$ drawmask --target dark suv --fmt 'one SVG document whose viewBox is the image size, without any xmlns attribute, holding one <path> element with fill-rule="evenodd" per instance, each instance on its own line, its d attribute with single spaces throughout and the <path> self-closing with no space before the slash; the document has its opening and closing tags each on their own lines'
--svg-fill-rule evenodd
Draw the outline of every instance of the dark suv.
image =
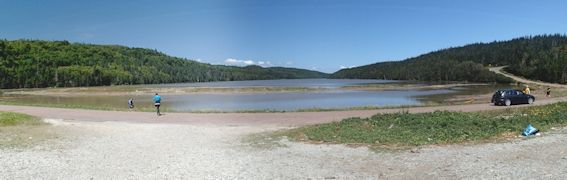
<svg viewBox="0 0 567 180">
<path fill-rule="evenodd" d="M 492 97 L 491 103 L 494 103 L 494 105 L 504 105 L 509 106 L 513 104 L 531 104 L 535 101 L 535 97 L 531 95 L 523 93 L 524 92 L 517 90 L 508 89 L 504 90 L 497 90 Z"/>
</svg>

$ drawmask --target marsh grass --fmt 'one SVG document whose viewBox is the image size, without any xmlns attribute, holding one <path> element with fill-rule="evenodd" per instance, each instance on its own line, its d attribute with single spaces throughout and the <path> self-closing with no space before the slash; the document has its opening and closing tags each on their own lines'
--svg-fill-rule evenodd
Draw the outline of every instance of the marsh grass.
<svg viewBox="0 0 567 180">
<path fill-rule="evenodd" d="M 507 139 L 518 136 L 529 123 L 544 132 L 553 127 L 567 126 L 567 103 L 563 102 L 549 105 L 524 108 L 481 112 L 453 112 L 441 111 L 426 113 L 411 114 L 404 112 L 389 114 L 378 114 L 368 118 L 351 118 L 336 122 L 325 124 L 307 126 L 294 129 L 276 132 L 276 136 L 285 136 L 293 140 L 322 143 L 361 145 L 369 145 L 373 147 L 390 148 L 394 149 L 399 148 L 436 144 L 474 143 L 486 141 Z"/>
</svg>

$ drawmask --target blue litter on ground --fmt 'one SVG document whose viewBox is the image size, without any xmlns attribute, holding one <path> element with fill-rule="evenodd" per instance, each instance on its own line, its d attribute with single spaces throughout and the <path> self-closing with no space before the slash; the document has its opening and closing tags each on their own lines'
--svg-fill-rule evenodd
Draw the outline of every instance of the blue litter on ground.
<svg viewBox="0 0 567 180">
<path fill-rule="evenodd" d="M 522 134 L 524 136 L 526 136 L 535 135 L 539 130 L 531 125 L 530 123 L 524 130 Z"/>
</svg>

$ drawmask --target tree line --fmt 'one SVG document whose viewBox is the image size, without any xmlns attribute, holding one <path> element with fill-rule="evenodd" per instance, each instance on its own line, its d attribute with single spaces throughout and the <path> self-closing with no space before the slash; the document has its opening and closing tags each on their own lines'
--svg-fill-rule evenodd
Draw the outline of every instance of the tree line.
<svg viewBox="0 0 567 180">
<path fill-rule="evenodd" d="M 208 64 L 182 58 L 172 57 L 155 50 L 140 48 L 133 48 L 115 45 L 97 45 L 77 43 L 70 43 L 66 41 L 18 40 L 11 41 L 7 40 L 0 40 L 0 88 L 24 88 L 57 87 L 93 86 L 110 85 L 171 83 L 188 82 L 226 81 L 245 80 L 282 79 L 311 78 L 320 78 L 329 76 L 324 73 L 300 69 L 277 67 L 264 68 L 259 66 L 240 67 Z"/>
<path fill-rule="evenodd" d="M 488 43 L 477 43 L 459 47 L 443 49 L 401 61 L 376 63 L 355 68 L 341 70 L 331 75 L 332 78 L 361 78 L 407 80 L 438 81 L 460 81 L 483 82 L 509 82 L 512 80 L 490 72 L 484 67 L 491 66 L 508 66 L 505 70 L 511 73 L 533 79 L 557 83 L 567 83 L 567 36 L 558 34 L 553 35 L 548 35 L 528 36 L 505 41 L 496 41 Z"/>
</svg>

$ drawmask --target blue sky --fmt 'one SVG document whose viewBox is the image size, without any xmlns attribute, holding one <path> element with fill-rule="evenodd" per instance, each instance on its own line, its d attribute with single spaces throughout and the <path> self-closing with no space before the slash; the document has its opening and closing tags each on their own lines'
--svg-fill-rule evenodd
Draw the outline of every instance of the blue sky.
<svg viewBox="0 0 567 180">
<path fill-rule="evenodd" d="M 567 1 L 557 0 L 538 1 L 532 0 L 491 0 L 460 1 L 450 0 L 411 1 L 405 0 L 362 1 L 350 0 L 227 0 L 171 1 L 141 0 L 137 1 L 117 0 L 24 0 L 0 0 L 0 39 L 20 39 L 67 40 L 74 42 L 101 44 L 114 44 L 155 49 L 170 55 L 192 59 L 214 64 L 230 64 L 234 65 L 257 64 L 264 66 L 284 66 L 319 70 L 325 72 L 334 72 L 343 67 L 357 66 L 383 61 L 400 60 L 438 49 L 478 42 L 487 42 L 537 34 L 567 33 Z"/>
</svg>

